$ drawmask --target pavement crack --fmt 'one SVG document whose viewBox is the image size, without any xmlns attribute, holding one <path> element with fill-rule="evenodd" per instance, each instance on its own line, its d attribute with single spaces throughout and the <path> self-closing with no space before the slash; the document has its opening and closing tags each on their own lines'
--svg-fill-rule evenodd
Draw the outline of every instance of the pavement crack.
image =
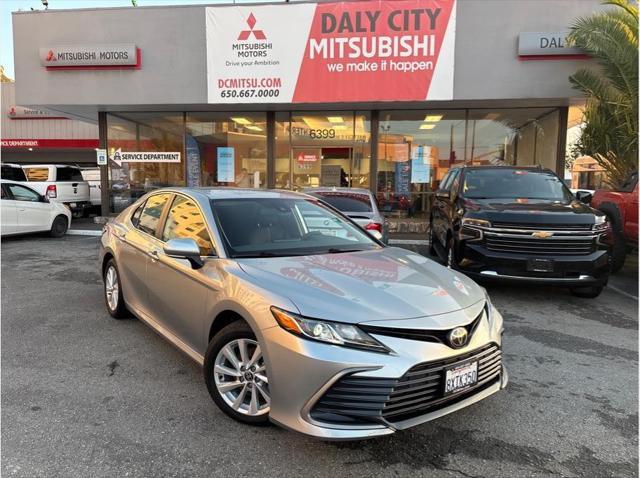
<svg viewBox="0 0 640 478">
<path fill-rule="evenodd" d="M 121 366 L 119 364 L 116 359 L 108 364 L 109 372 L 108 376 L 113 376 L 115 373 L 115 369 Z"/>
</svg>

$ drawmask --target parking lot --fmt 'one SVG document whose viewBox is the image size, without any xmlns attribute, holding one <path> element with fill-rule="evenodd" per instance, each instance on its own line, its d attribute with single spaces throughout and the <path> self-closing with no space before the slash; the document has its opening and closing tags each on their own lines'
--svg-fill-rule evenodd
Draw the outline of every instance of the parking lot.
<svg viewBox="0 0 640 478">
<path fill-rule="evenodd" d="M 463 477 L 528 476 L 637 476 L 638 456 L 638 303 L 631 297 L 608 289 L 596 300 L 574 298 L 566 291 L 550 288 L 491 286 L 489 290 L 506 323 L 504 354 L 511 381 L 508 389 L 464 410 L 387 438 L 355 442 L 322 442 L 272 426 L 254 428 L 234 422 L 215 407 L 206 390 L 199 367 L 136 319 L 117 321 L 110 318 L 103 304 L 101 280 L 96 267 L 97 238 L 68 236 L 62 239 L 20 238 L 2 240 L 2 473 L 14 477 L 185 476 L 395 476 Z"/>
</svg>

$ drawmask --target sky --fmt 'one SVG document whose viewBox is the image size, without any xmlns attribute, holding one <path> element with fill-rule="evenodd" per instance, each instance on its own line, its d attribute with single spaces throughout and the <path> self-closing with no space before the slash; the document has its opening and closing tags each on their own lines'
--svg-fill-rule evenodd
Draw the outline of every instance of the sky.
<svg viewBox="0 0 640 478">
<path fill-rule="evenodd" d="M 14 80 L 13 40 L 11 12 L 21 10 L 28 11 L 32 8 L 38 10 L 44 9 L 41 0 L 0 0 L 0 63 L 5 69 L 5 74 Z M 91 8 L 132 6 L 131 0 L 48 0 L 50 10 L 60 9 Z M 184 4 L 189 5 L 200 4 L 233 3 L 233 0 L 137 0 L 137 6 L 166 5 L 175 5 Z M 243 1 L 238 0 L 237 4 Z"/>
</svg>

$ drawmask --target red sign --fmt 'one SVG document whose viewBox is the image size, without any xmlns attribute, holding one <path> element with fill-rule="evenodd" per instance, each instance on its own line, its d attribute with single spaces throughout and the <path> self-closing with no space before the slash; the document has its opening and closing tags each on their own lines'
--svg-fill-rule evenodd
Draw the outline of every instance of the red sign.
<svg viewBox="0 0 640 478">
<path fill-rule="evenodd" d="M 318 158 L 316 154 L 312 154 L 302 153 L 302 152 L 298 154 L 297 159 L 298 162 L 315 162 L 319 159 Z"/>
<path fill-rule="evenodd" d="M 397 0 L 393 1 L 363 1 L 241 6 L 220 8 L 207 7 L 207 22 L 209 103 L 312 103 L 329 102 L 450 100 L 453 96 L 453 79 L 455 44 L 455 0 Z M 287 23 L 283 29 L 283 17 Z"/>
<path fill-rule="evenodd" d="M 98 147 L 99 143 L 98 139 L 2 139 L 0 142 L 0 146 L 4 148 L 54 148 L 77 149 L 94 149 Z"/>
</svg>

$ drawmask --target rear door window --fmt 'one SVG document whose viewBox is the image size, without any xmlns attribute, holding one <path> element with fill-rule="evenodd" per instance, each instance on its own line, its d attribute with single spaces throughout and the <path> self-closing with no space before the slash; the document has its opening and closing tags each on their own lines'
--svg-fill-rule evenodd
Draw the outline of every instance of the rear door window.
<svg viewBox="0 0 640 478">
<path fill-rule="evenodd" d="M 82 178 L 81 170 L 77 168 L 67 167 L 58 167 L 57 170 L 57 176 L 56 181 L 83 181 L 83 176 Z"/>
<path fill-rule="evenodd" d="M 318 192 L 313 195 L 315 195 L 338 210 L 345 212 L 372 212 L 372 203 L 370 198 L 368 195 L 359 193 L 329 192 Z"/>
<path fill-rule="evenodd" d="M 20 185 L 14 184 L 6 184 L 7 187 L 13 199 L 17 201 L 38 202 L 41 200 L 41 196 L 38 193 L 31 189 Z"/>
<path fill-rule="evenodd" d="M 22 168 L 3 165 L 1 168 L 1 178 L 14 181 L 25 181 L 27 180 L 24 172 Z"/>
<path fill-rule="evenodd" d="M 165 206 L 170 198 L 170 194 L 166 193 L 167 194 L 157 194 L 148 198 L 141 213 L 137 226 L 137 228 L 148 234 L 155 236 L 160 219 Z"/>
<path fill-rule="evenodd" d="M 177 195 L 174 200 L 166 220 L 161 238 L 164 242 L 177 238 L 193 238 L 200 248 L 200 254 L 204 256 L 214 255 L 214 248 L 203 216 L 195 202 L 191 199 Z"/>
<path fill-rule="evenodd" d="M 28 181 L 49 181 L 49 168 L 43 167 L 30 167 L 25 169 L 26 175 Z"/>
</svg>

